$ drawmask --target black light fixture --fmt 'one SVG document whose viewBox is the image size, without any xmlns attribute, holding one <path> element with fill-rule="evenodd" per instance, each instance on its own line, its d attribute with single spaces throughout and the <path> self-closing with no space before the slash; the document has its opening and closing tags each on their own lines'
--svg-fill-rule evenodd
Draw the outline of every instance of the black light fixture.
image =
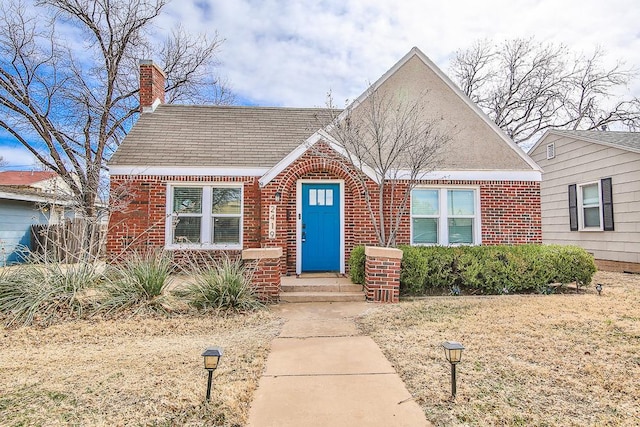
<svg viewBox="0 0 640 427">
<path fill-rule="evenodd" d="M 603 290 L 603 285 L 599 283 L 596 286 L 596 290 L 599 296 L 601 296 L 602 288 Z"/>
<path fill-rule="evenodd" d="M 454 400 L 456 396 L 456 364 L 461 361 L 462 352 L 464 348 L 461 343 L 452 341 L 448 341 L 441 344 L 445 351 L 445 355 L 447 360 L 451 365 L 451 393 Z"/>
<path fill-rule="evenodd" d="M 275 193 L 275 200 L 276 202 L 280 202 L 281 200 L 282 195 L 279 191 Z"/>
<path fill-rule="evenodd" d="M 223 353 L 222 348 L 218 347 L 208 347 L 202 354 L 204 361 L 204 366 L 208 373 L 208 380 L 206 398 L 207 401 L 210 401 L 211 387 L 212 383 L 213 371 L 218 367 L 219 361 Z"/>
</svg>

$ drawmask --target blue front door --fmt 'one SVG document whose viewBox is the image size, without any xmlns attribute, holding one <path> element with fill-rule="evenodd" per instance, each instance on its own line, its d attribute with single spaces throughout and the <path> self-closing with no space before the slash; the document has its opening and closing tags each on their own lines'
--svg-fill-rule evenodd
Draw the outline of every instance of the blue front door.
<svg viewBox="0 0 640 427">
<path fill-rule="evenodd" d="M 302 261 L 301 266 L 303 272 L 326 271 L 340 271 L 340 184 L 302 184 L 302 214 L 301 235 Z"/>
</svg>

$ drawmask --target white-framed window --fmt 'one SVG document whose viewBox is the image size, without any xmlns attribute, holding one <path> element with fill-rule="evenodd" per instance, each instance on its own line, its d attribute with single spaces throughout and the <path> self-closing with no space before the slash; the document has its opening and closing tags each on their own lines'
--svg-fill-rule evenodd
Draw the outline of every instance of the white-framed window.
<svg viewBox="0 0 640 427">
<path fill-rule="evenodd" d="M 413 189 L 411 196 L 412 230 L 412 244 L 437 244 L 440 240 L 440 235 L 439 231 L 440 227 L 440 189 L 424 189 Z"/>
<path fill-rule="evenodd" d="M 481 243 L 480 223 L 479 188 L 460 187 L 444 188 L 416 187 L 411 193 L 411 245 L 458 245 L 462 244 L 475 245 Z"/>
<path fill-rule="evenodd" d="M 588 183 L 578 185 L 578 213 L 580 229 L 585 231 L 592 230 L 602 230 L 602 202 L 601 198 L 600 181 Z"/>
<path fill-rule="evenodd" d="M 242 249 L 243 209 L 243 190 L 242 185 L 237 184 L 215 183 L 194 185 L 187 183 L 177 183 L 168 185 L 166 237 L 166 247 L 171 248 L 207 248 Z"/>
</svg>

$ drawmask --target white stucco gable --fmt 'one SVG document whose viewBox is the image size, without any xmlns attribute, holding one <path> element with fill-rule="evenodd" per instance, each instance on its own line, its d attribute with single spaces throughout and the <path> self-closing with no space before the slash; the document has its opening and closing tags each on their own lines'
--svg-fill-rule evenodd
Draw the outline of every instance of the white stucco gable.
<svg viewBox="0 0 640 427">
<path fill-rule="evenodd" d="M 299 158 L 312 146 L 322 140 L 326 141 L 335 151 L 342 154 L 343 149 L 329 135 L 333 123 L 343 120 L 354 111 L 376 90 L 401 90 L 410 93 L 416 93 L 420 88 L 433 91 L 432 108 L 430 112 L 433 116 L 445 118 L 455 126 L 460 122 L 461 133 L 451 148 L 448 161 L 445 161 L 441 170 L 425 173 L 424 179 L 457 179 L 463 175 L 472 179 L 524 180 L 541 181 L 541 168 L 510 139 L 424 54 L 415 46 L 399 61 L 355 100 L 330 124 L 326 128 L 317 131 L 285 157 L 260 178 L 260 185 L 265 186 L 280 173 Z M 365 165 L 360 168 L 371 178 L 378 182 L 377 174 Z"/>
</svg>

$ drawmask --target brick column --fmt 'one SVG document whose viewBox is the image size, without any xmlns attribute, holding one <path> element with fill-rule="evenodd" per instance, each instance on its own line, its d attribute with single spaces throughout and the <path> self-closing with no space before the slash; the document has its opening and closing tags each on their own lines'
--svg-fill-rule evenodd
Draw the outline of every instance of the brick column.
<svg viewBox="0 0 640 427">
<path fill-rule="evenodd" d="M 260 299 L 264 301 L 278 301 L 281 287 L 281 281 L 280 260 L 282 256 L 282 248 L 256 248 L 254 249 L 247 249 L 242 251 L 242 258 L 245 264 L 252 272 L 252 284 L 255 286 L 256 292 Z"/>
<path fill-rule="evenodd" d="M 366 262 L 365 265 L 365 292 L 367 301 L 378 302 L 395 303 L 399 302 L 400 274 L 401 261 L 403 254 L 401 250 L 393 248 L 371 247 L 365 247 Z"/>
</svg>

